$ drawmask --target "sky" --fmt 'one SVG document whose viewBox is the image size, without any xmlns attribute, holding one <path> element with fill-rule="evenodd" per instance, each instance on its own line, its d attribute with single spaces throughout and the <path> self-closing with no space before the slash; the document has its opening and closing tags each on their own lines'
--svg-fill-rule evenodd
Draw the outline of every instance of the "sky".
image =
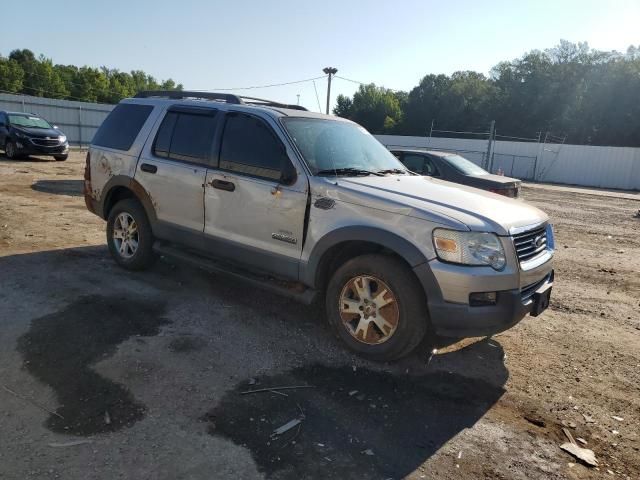
<svg viewBox="0 0 640 480">
<path fill-rule="evenodd" d="M 13 49 L 26 48 L 52 59 L 54 63 L 110 67 L 125 71 L 141 69 L 159 79 L 173 78 L 187 89 L 212 91 L 284 83 L 324 76 L 322 69 L 327 66 L 336 67 L 340 77 L 409 92 L 425 74 L 473 70 L 487 74 L 498 62 L 517 58 L 529 50 L 551 48 L 562 38 L 573 42 L 587 41 L 592 48 L 623 51 L 630 45 L 640 46 L 640 0 L 487 0 L 483 1 L 447 0 L 324 0 L 320 2 L 278 0 L 199 0 L 110 0 L 102 2 L 87 0 L 17 0 L 3 6 L 3 17 L 14 21 L 3 21 L 0 42 L 0 55 L 7 56 Z M 327 79 L 321 79 L 277 87 L 230 91 L 290 103 L 299 103 L 311 110 L 326 109 Z M 336 77 L 332 83 L 331 105 L 338 94 L 352 95 L 359 85 Z"/>
</svg>

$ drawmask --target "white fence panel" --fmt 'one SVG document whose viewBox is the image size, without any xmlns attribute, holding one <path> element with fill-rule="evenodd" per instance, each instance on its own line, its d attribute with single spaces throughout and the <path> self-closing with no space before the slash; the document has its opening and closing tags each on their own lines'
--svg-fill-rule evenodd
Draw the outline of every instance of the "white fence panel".
<svg viewBox="0 0 640 480">
<path fill-rule="evenodd" d="M 110 111 L 114 108 L 114 105 L 80 102 L 10 94 L 0 93 L 0 110 L 26 112 L 37 114 L 57 126 L 67 135 L 69 142 L 73 145 L 85 145 L 90 143 L 97 130 Z"/>
</svg>

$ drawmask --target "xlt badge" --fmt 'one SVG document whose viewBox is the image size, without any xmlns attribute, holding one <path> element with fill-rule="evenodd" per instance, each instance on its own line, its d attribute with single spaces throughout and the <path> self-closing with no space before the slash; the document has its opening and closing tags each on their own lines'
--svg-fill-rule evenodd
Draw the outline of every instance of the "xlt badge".
<svg viewBox="0 0 640 480">
<path fill-rule="evenodd" d="M 281 232 L 272 233 L 272 238 L 281 241 L 292 244 L 297 244 L 297 238 L 292 235 L 292 232 L 280 231 Z"/>
</svg>

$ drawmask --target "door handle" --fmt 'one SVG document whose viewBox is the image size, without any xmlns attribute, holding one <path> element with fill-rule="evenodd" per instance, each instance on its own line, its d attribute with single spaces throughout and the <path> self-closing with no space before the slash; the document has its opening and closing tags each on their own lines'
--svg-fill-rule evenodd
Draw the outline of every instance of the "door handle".
<svg viewBox="0 0 640 480">
<path fill-rule="evenodd" d="M 209 184 L 214 188 L 232 192 L 235 190 L 235 185 L 233 182 L 215 179 Z"/>
<path fill-rule="evenodd" d="M 155 174 L 157 171 L 157 166 L 145 163 L 143 163 L 140 168 L 142 171 Z"/>
</svg>

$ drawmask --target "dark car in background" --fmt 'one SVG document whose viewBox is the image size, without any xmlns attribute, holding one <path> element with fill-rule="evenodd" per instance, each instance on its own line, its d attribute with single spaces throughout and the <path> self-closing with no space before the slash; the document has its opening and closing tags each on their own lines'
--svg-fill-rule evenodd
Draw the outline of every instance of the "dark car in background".
<svg viewBox="0 0 640 480">
<path fill-rule="evenodd" d="M 38 116 L 32 113 L 0 111 L 0 149 L 4 150 L 6 157 L 10 159 L 21 158 L 31 155 L 52 156 L 58 161 L 67 160 L 69 146 L 66 135 L 55 126 Z"/>
<path fill-rule="evenodd" d="M 395 148 L 390 151 L 411 171 L 420 174 L 489 191 L 509 197 L 518 198 L 521 184 L 521 180 L 500 175 L 493 175 L 469 160 L 455 153 L 439 151 L 430 151 L 414 149 L 401 149 Z"/>
</svg>

